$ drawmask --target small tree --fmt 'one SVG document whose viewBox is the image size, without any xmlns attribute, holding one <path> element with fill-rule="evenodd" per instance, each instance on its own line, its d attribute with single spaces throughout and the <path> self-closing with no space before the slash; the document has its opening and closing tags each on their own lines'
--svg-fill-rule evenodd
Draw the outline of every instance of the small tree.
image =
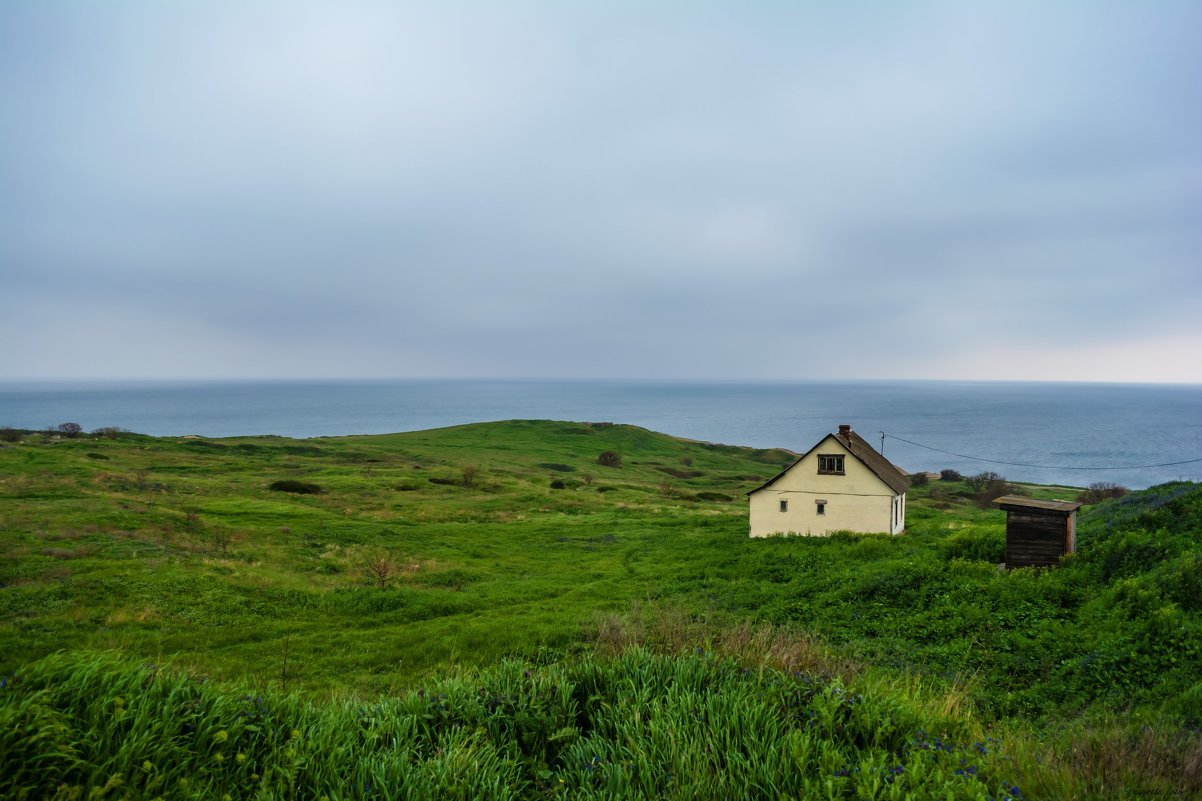
<svg viewBox="0 0 1202 801">
<path fill-rule="evenodd" d="M 1008 483 L 1004 477 L 994 471 L 986 471 L 966 478 L 966 482 L 973 494 L 976 504 L 981 508 L 988 508 L 993 500 L 1001 496 L 1006 495 L 1013 491 L 1013 487 Z"/>
<path fill-rule="evenodd" d="M 79 436 L 83 429 L 80 424 L 73 422 L 66 422 L 57 426 L 57 430 L 66 437 L 71 439 L 76 438 Z"/>
<path fill-rule="evenodd" d="M 929 478 L 925 472 L 918 472 L 916 473 L 910 474 L 909 478 L 913 486 L 922 486 L 928 484 Z"/>
<path fill-rule="evenodd" d="M 961 480 L 962 476 L 959 472 L 953 469 L 944 469 L 940 471 L 940 480 L 949 482 Z"/>
<path fill-rule="evenodd" d="M 222 556 L 228 555 L 228 550 L 232 540 L 232 532 L 226 527 L 221 524 L 210 529 L 209 536 L 215 550 L 219 552 Z"/>
<path fill-rule="evenodd" d="M 469 465 L 462 468 L 461 473 L 461 483 L 463 487 L 468 488 L 474 486 L 477 477 L 479 473 L 479 467 L 474 465 Z"/>
<path fill-rule="evenodd" d="M 374 549 L 364 556 L 359 565 L 359 572 L 367 581 L 380 589 L 385 589 L 401 575 L 401 567 L 395 556 L 389 552 L 382 549 Z"/>
<path fill-rule="evenodd" d="M 985 471 L 968 477 L 967 476 L 966 483 L 971 491 L 975 494 L 982 492 L 992 484 L 1005 481 L 1004 477 L 997 473 L 992 471 Z"/>
<path fill-rule="evenodd" d="M 585 472 L 580 474 L 580 480 L 587 486 L 591 486 L 596 477 L 590 472 Z"/>
<path fill-rule="evenodd" d="M 600 453 L 597 459 L 598 464 L 608 467 L 619 467 L 621 464 L 621 456 L 617 451 L 608 450 Z"/>
</svg>

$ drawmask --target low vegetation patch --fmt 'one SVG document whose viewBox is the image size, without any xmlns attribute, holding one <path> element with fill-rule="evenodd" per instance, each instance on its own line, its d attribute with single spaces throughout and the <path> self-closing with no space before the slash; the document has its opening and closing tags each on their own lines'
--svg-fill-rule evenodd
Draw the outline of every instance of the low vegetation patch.
<svg viewBox="0 0 1202 801">
<path fill-rule="evenodd" d="M 275 491 L 298 494 L 318 494 L 322 492 L 322 488 L 319 484 L 290 479 L 278 480 L 269 485 L 269 489 Z"/>
</svg>

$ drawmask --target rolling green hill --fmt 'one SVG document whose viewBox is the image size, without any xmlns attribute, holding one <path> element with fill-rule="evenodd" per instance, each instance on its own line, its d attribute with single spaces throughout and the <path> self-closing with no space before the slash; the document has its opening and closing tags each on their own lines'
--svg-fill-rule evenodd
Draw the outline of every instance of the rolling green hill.
<svg viewBox="0 0 1202 801">
<path fill-rule="evenodd" d="M 761 788 L 757 795 L 924 798 L 1041 797 L 1151 797 L 1198 793 L 1202 778 L 1202 488 L 1186 483 L 1164 485 L 1082 510 L 1078 553 L 1055 570 L 1001 572 L 1004 516 L 974 505 L 963 482 L 937 482 L 911 490 L 906 535 L 748 540 L 745 493 L 791 461 L 795 454 L 685 441 L 631 426 L 543 421 L 508 421 L 394 435 L 291 440 L 282 438 L 26 437 L 0 450 L 0 712 L 9 794 L 52 795 L 60 784 L 133 797 L 390 797 L 379 788 L 411 770 L 415 796 L 735 797 L 727 780 Z M 158 711 L 186 701 L 193 730 L 161 730 L 139 747 Z M 387 757 L 372 737 L 415 714 L 405 747 Z M 271 707 L 275 729 L 246 729 L 247 695 Z M 249 748 L 217 761 L 210 728 Z M 338 759 L 364 772 L 356 785 L 337 784 Z M 346 723 L 360 709 L 384 709 L 365 730 Z M 456 713 L 424 709 L 436 685 Z M 1027 487 L 1028 493 L 1050 498 L 1065 490 Z M 457 775 L 477 764 L 479 783 Z"/>
</svg>

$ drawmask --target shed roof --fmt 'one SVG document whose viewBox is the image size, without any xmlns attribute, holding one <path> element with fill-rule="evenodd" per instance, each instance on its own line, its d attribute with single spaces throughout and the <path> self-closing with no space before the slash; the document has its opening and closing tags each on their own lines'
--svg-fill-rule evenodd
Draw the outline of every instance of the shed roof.
<svg viewBox="0 0 1202 801">
<path fill-rule="evenodd" d="M 1012 495 L 1006 495 L 991 501 L 1002 508 L 1012 507 L 1035 510 L 1062 513 L 1070 513 L 1081 507 L 1083 503 L 1056 500 L 1048 501 Z"/>
<path fill-rule="evenodd" d="M 779 473 L 763 484 L 746 493 L 749 495 L 774 483 L 829 439 L 834 439 L 891 489 L 898 494 L 905 493 L 911 483 L 904 473 L 873 448 L 869 443 L 853 431 L 848 430 L 846 438 L 835 434 L 829 434 Z"/>
</svg>

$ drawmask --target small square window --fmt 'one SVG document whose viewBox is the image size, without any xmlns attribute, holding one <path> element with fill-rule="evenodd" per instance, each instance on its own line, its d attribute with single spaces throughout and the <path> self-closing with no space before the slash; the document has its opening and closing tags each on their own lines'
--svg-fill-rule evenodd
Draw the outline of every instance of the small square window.
<svg viewBox="0 0 1202 801">
<path fill-rule="evenodd" d="M 779 501 L 779 512 L 788 512 L 788 499 L 783 499 Z"/>
<path fill-rule="evenodd" d="M 817 502 L 816 505 L 816 513 L 821 516 L 825 514 L 825 509 L 826 505 L 825 502 Z"/>
<path fill-rule="evenodd" d="M 845 473 L 844 466 L 844 455 L 818 455 L 818 474 L 834 474 L 841 475 Z"/>
</svg>

